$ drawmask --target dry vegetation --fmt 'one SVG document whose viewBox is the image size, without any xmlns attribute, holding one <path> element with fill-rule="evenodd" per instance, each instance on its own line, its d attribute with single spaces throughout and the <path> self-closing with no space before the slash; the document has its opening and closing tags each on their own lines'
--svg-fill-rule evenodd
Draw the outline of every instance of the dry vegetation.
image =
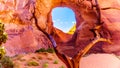
<svg viewBox="0 0 120 68">
<path fill-rule="evenodd" d="M 65 64 L 59 59 L 58 58 L 55 54 L 55 53 L 41 52 L 39 53 L 31 53 L 24 55 L 19 55 L 12 58 L 14 64 L 14 68 L 66 68 Z"/>
</svg>

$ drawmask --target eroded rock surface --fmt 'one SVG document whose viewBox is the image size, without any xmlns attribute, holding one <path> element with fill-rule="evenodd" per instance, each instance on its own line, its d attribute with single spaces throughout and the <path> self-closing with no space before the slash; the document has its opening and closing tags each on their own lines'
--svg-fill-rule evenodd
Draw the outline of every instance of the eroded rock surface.
<svg viewBox="0 0 120 68">
<path fill-rule="evenodd" d="M 52 45 L 48 39 L 42 32 L 37 30 L 30 25 L 31 26 L 26 25 L 26 26 L 21 25 L 20 27 L 20 25 L 12 24 L 5 24 L 6 30 L 6 31 L 8 34 L 8 39 L 6 43 L 5 42 L 5 46 L 7 53 L 7 55 L 12 56 L 22 53 L 35 52 L 35 50 L 42 48 L 49 48 L 51 45 L 52 47 Z"/>
</svg>

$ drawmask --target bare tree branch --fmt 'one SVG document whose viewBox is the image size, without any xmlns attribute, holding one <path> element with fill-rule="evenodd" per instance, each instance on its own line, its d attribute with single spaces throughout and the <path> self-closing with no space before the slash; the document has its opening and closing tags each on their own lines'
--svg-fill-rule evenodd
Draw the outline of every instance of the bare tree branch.
<svg viewBox="0 0 120 68">
<path fill-rule="evenodd" d="M 86 46 L 83 50 L 78 52 L 78 54 L 73 57 L 69 57 L 65 55 L 60 53 L 56 48 L 57 47 L 54 39 L 46 32 L 41 29 L 38 24 L 37 19 L 35 16 L 35 12 L 33 13 L 33 17 L 35 20 L 35 24 L 39 31 L 40 30 L 41 31 L 46 35 L 53 45 L 53 47 L 55 51 L 55 52 L 59 59 L 60 59 L 66 64 L 67 68 L 79 68 L 79 63 L 81 58 L 93 47 L 96 43 L 101 42 L 106 42 L 111 44 L 112 42 L 111 43 L 110 39 L 108 39 L 100 37 L 100 36 L 99 32 L 100 34 L 99 29 L 101 29 L 102 24 L 101 19 L 101 11 L 99 10 L 113 9 L 115 8 L 109 8 L 111 7 L 105 8 L 101 8 L 100 9 L 99 4 L 97 0 L 95 0 L 96 6 L 95 5 L 96 9 L 96 10 L 98 18 L 97 17 L 98 22 L 96 22 L 96 26 L 93 30 L 96 35 L 96 36 L 93 41 Z M 80 3 L 84 1 L 85 0 L 78 0 L 78 3 Z"/>
<path fill-rule="evenodd" d="M 79 53 L 73 57 L 73 61 L 75 62 L 78 62 L 79 65 L 79 62 L 84 55 L 97 43 L 100 42 L 106 42 L 111 44 L 113 43 L 109 40 L 111 39 L 101 38 L 99 34 L 98 29 L 100 29 L 101 26 L 96 26 L 95 28 L 96 38 L 90 43 L 81 51 L 77 52 Z M 76 64 L 77 64 L 78 63 L 76 63 Z"/>
</svg>

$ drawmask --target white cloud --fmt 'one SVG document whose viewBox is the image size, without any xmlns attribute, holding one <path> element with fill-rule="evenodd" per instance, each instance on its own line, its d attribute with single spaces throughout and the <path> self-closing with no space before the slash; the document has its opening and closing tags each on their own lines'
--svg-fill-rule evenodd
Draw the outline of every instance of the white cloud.
<svg viewBox="0 0 120 68">
<path fill-rule="evenodd" d="M 54 24 L 56 21 L 57 20 L 53 20 Z"/>
<path fill-rule="evenodd" d="M 72 23 L 75 24 L 77 22 L 73 21 Z"/>
</svg>

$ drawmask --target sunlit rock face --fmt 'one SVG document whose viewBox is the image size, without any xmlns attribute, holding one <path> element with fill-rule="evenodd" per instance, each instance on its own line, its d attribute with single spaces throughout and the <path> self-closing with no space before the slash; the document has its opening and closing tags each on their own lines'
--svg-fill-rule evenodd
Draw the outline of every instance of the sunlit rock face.
<svg viewBox="0 0 120 68">
<path fill-rule="evenodd" d="M 64 49 L 60 51 L 62 51 L 67 54 L 69 54 L 70 51 L 73 50 L 73 53 L 77 53 L 77 51 L 82 49 L 87 45 L 93 40 L 94 36 L 93 32 L 90 31 L 90 29 L 94 28 L 97 21 L 97 16 L 95 11 L 93 10 L 92 9 L 92 5 L 90 1 L 85 1 L 81 2 L 81 0 L 1 0 L 0 3 L 0 18 L 1 22 L 5 23 L 6 27 L 6 31 L 8 34 L 8 40 L 5 45 L 7 51 L 7 55 L 12 55 L 12 56 L 16 54 L 23 53 L 32 52 L 39 48 L 43 47 L 46 48 L 52 45 L 50 41 L 45 34 L 44 34 L 36 28 L 35 23 L 37 19 L 38 24 L 41 29 L 54 37 L 59 47 L 58 49 Z M 110 38 L 113 43 L 113 44 L 109 45 L 111 44 L 101 43 L 101 42 L 97 44 L 92 48 L 90 52 L 103 52 L 114 53 L 119 54 L 120 48 L 119 44 L 120 30 L 119 24 L 120 20 L 118 16 L 120 11 L 117 9 L 108 9 L 106 10 L 101 10 L 102 17 L 102 21 L 104 21 L 103 27 L 101 31 L 101 33 L 102 37 L 106 38 Z M 54 28 L 53 25 L 51 14 L 52 9 L 59 6 L 60 7 L 66 7 L 70 8 L 75 12 L 76 20 L 76 30 L 72 38 L 71 37 L 71 35 L 68 35 Z M 120 1 L 118 0 L 98 0 L 101 8 L 111 7 L 115 7 L 116 8 L 120 7 Z M 69 44 L 70 46 L 71 44 L 71 49 L 69 50 L 65 50 Z M 93 3 L 94 4 L 95 4 L 94 0 Z M 63 47 L 64 45 L 65 47 L 65 48 Z"/>
<path fill-rule="evenodd" d="M 22 24 L 22 26 L 14 24 L 5 24 L 7 35 L 8 33 L 8 39 L 6 43 L 4 44 L 7 52 L 7 55 L 11 56 L 15 56 L 14 55 L 22 53 L 35 52 L 35 50 L 39 49 L 40 48 L 49 48 L 47 47 L 51 46 L 51 44 L 47 37 L 41 32 L 37 30 L 31 26 L 30 25 L 28 26 L 29 25 L 23 26 Z"/>
<path fill-rule="evenodd" d="M 113 53 L 117 53 L 115 54 L 120 55 L 119 50 L 120 52 L 120 45 L 119 47 L 120 43 L 120 26 L 119 28 L 120 24 L 119 14 L 120 16 L 119 12 L 120 14 L 120 10 L 116 9 L 112 9 L 112 8 L 107 10 L 103 10 L 101 11 L 102 13 L 102 20 L 105 22 L 104 27 L 105 25 L 104 29 L 106 26 L 109 31 L 109 34 L 111 34 L 107 37 L 110 38 L 113 43 L 111 45 L 109 44 L 104 44 L 102 47 L 105 52 Z M 118 0 L 114 0 L 108 1 L 110 0 L 103 1 L 105 0 L 99 0 L 101 8 L 109 7 L 113 7 L 118 8 L 120 7 L 120 1 Z"/>
</svg>

